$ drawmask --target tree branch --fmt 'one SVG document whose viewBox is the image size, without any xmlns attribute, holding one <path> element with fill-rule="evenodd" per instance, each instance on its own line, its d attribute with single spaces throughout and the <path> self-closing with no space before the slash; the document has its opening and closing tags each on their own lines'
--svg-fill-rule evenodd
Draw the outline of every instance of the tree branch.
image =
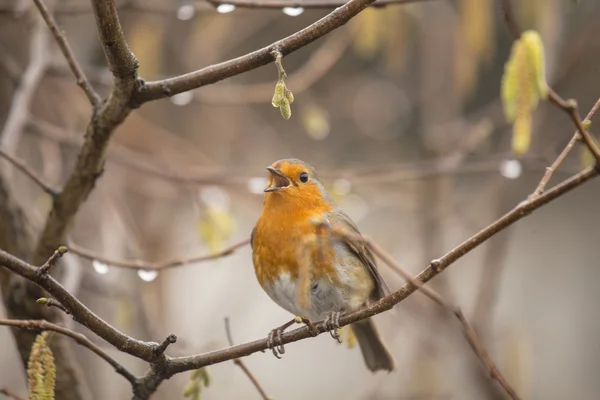
<svg viewBox="0 0 600 400">
<path fill-rule="evenodd" d="M 152 364 L 150 372 L 133 387 L 135 399 L 147 399 L 163 381 L 178 373 L 249 355 L 268 348 L 267 339 L 259 340 L 221 350 L 193 356 L 172 358 L 157 354 L 158 344 L 139 341 L 120 332 L 101 319 L 67 291 L 49 274 L 40 274 L 37 268 L 5 252 L 0 249 L 0 264 L 44 289 L 52 295 L 73 315 L 74 319 L 82 324 L 123 352 L 136 356 Z M 512 210 L 455 248 L 439 259 L 431 261 L 430 265 L 415 278 L 423 285 L 463 256 L 496 234 L 542 206 L 572 190 L 598 175 L 598 170 L 589 168 L 555 186 L 534 200 L 525 200 Z M 340 317 L 340 326 L 344 326 L 386 311 L 406 298 L 420 287 L 411 281 L 395 292 L 364 308 Z M 313 337 L 313 333 L 304 327 L 282 335 L 282 344 Z M 322 324 L 316 325 L 321 334 L 329 329 Z"/>
<path fill-rule="evenodd" d="M 187 91 L 218 82 L 222 80 L 257 68 L 275 61 L 271 53 L 276 50 L 285 56 L 311 43 L 346 23 L 364 9 L 370 5 L 376 0 L 350 0 L 342 6 L 336 9 L 329 14 L 302 30 L 261 49 L 237 58 L 217 64 L 180 76 L 157 81 L 144 83 L 135 94 L 133 100 L 135 104 L 142 104 L 149 101 L 172 96 Z"/>
<path fill-rule="evenodd" d="M 541 195 L 537 199 L 530 201 L 525 200 L 512 210 L 438 259 L 431 261 L 430 265 L 414 278 L 423 284 L 432 279 L 449 266 L 499 232 L 505 229 L 537 209 L 581 185 L 599 174 L 594 168 L 589 168 L 577 174 L 555 186 Z M 262 339 L 225 349 L 188 357 L 171 358 L 160 370 L 154 370 L 144 379 L 155 381 L 159 378 L 166 379 L 178 373 L 249 355 L 268 348 L 267 339 Z M 390 309 L 416 291 L 418 287 L 412 283 L 408 283 L 395 292 L 366 307 L 340 317 L 340 326 L 344 326 L 381 313 Z M 282 335 L 282 344 L 290 343 L 305 339 L 313 336 L 308 327 L 303 327 Z M 317 327 L 320 333 L 327 332 L 327 327 L 318 323 Z"/>
<path fill-rule="evenodd" d="M 57 196 L 40 237 L 33 261 L 36 265 L 44 261 L 61 243 L 70 224 L 81 205 L 86 200 L 103 171 L 108 143 L 116 127 L 124 121 L 131 111 L 130 99 L 137 86 L 137 61 L 127 46 L 118 18 L 113 0 L 96 0 L 92 1 L 101 42 L 110 68 L 115 78 L 115 83 L 109 98 L 95 110 L 86 130 L 85 140 L 72 174 L 67 180 L 61 193 Z"/>
<path fill-rule="evenodd" d="M 75 332 L 64 327 L 44 320 L 26 320 L 0 319 L 0 325 L 9 326 L 36 332 L 47 331 L 53 331 L 69 337 L 73 339 L 79 344 L 89 349 L 112 366 L 118 374 L 122 375 L 126 379 L 134 386 L 137 382 L 137 378 L 122 365 L 110 356 L 98 346 L 92 342 L 85 336 L 81 333 Z"/>
<path fill-rule="evenodd" d="M 26 175 L 32 180 L 43 190 L 47 193 L 53 198 L 57 197 L 59 190 L 53 187 L 49 184 L 44 181 L 40 176 L 29 167 L 21 160 L 16 157 L 12 156 L 0 148 L 0 157 L 3 158 L 9 162 L 17 169 Z"/>
<path fill-rule="evenodd" d="M 578 109 L 577 103 L 574 99 L 565 100 L 548 85 L 548 97 L 550 102 L 558 107 L 568 114 L 570 118 L 576 127 L 578 132 L 578 137 L 587 147 L 592 154 L 596 162 L 597 167 L 600 168 L 600 150 L 589 133 L 583 125 Z M 518 25 L 514 16 L 511 0 L 502 0 L 503 15 L 506 23 L 511 33 L 515 38 L 519 38 L 522 30 Z"/>
<path fill-rule="evenodd" d="M 473 327 L 466 318 L 461 308 L 452 304 L 447 301 L 439 294 L 432 289 L 425 286 L 419 280 L 415 279 L 406 271 L 386 252 L 377 244 L 364 237 L 329 227 L 333 234 L 343 237 L 351 237 L 355 240 L 361 241 L 366 244 L 377 257 L 378 257 L 395 272 L 401 276 L 408 282 L 418 287 L 420 291 L 439 305 L 456 317 L 462 328 L 463 333 L 469 344 L 481 362 L 487 369 L 491 378 L 497 381 L 513 400 L 521 400 L 518 395 L 502 374 L 484 346 L 482 341 Z"/>
<path fill-rule="evenodd" d="M 73 243 L 69 243 L 69 252 L 86 259 L 99 261 L 108 265 L 118 267 L 130 269 L 158 270 L 163 269 L 168 269 L 187 265 L 202 262 L 213 260 L 233 254 L 236 250 L 249 244 L 249 238 L 240 242 L 234 244 L 218 252 L 213 254 L 193 257 L 184 259 L 184 258 L 175 259 L 157 263 L 140 260 L 131 260 L 133 261 L 112 259 L 108 258 L 81 247 Z"/>
<path fill-rule="evenodd" d="M 43 2 L 42 0 L 34 0 L 37 7 L 44 20 L 48 26 L 76 79 L 77 84 L 81 87 L 91 104 L 95 107 L 99 105 L 101 101 L 99 95 L 95 92 L 75 58 L 72 50 L 67 40 L 63 31 L 59 29 L 54 19 Z"/>
<path fill-rule="evenodd" d="M 4 266 L 13 272 L 25 278 L 45 290 L 51 295 L 72 315 L 74 320 L 78 322 L 114 346 L 119 350 L 137 357 L 148 362 L 156 362 L 165 356 L 157 356 L 154 351 L 158 347 L 157 343 L 140 341 L 132 338 L 114 328 L 95 314 L 76 298 L 71 294 L 54 278 L 48 274 L 40 274 L 38 268 L 27 263 L 11 255 L 0 249 L 0 265 Z"/>
<path fill-rule="evenodd" d="M 534 191 L 530 196 L 530 198 L 534 198 L 538 196 L 542 193 L 556 171 L 559 167 L 564 161 L 572 149 L 579 138 L 579 133 L 576 131 L 561 153 L 557 157 L 550 167 L 547 167 L 544 175 L 540 181 L 538 185 Z M 591 121 L 592 116 L 593 117 L 600 106 L 600 97 L 596 102 L 585 118 L 584 122 Z"/>
</svg>

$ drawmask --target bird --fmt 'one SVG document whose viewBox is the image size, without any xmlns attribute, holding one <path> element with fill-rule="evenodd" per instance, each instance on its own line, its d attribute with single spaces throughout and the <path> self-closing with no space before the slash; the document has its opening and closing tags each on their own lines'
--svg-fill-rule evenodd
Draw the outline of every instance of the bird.
<svg viewBox="0 0 600 400">
<path fill-rule="evenodd" d="M 356 225 L 347 214 L 342 211 L 329 194 L 311 165 L 299 159 L 288 158 L 276 161 L 267 168 L 268 172 L 267 186 L 264 190 L 263 208 L 251 233 L 252 258 L 256 277 L 261 287 L 274 302 L 303 321 L 312 329 L 316 329 L 314 322 L 323 321 L 333 337 L 339 341 L 339 314 L 354 311 L 391 293 L 377 268 L 373 254 L 360 238 L 360 233 Z M 366 367 L 373 372 L 394 370 L 394 359 L 382 341 L 371 317 L 350 325 L 358 342 Z M 341 229 L 352 234 L 320 244 L 316 251 L 306 247 L 318 240 L 321 230 L 317 221 L 321 221 L 331 227 Z M 293 321 L 271 331 L 268 337 L 268 346 L 278 358 L 284 351 L 281 341 L 281 331 L 292 325 Z"/>
</svg>

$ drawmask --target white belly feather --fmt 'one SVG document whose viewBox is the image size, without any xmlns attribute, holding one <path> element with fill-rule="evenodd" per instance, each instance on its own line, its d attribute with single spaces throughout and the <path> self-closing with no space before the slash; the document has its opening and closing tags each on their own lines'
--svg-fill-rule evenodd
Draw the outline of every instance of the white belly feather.
<svg viewBox="0 0 600 400">
<path fill-rule="evenodd" d="M 311 321 L 322 321 L 330 312 L 335 311 L 341 312 L 347 310 L 344 306 L 344 300 L 341 291 L 331 285 L 329 280 L 323 279 L 313 283 L 309 293 L 310 299 L 310 308 L 307 310 L 300 309 L 298 305 L 296 287 L 296 283 L 291 280 L 289 274 L 282 274 L 278 279 L 267 285 L 263 288 L 269 296 L 278 304 L 283 308 L 296 316 L 308 317 Z"/>
</svg>

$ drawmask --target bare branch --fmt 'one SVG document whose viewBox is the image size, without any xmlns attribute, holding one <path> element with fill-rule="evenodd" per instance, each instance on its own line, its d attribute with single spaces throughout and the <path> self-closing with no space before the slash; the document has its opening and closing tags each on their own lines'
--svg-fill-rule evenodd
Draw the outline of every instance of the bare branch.
<svg viewBox="0 0 600 400">
<path fill-rule="evenodd" d="M 172 344 L 176 343 L 177 339 L 177 335 L 171 334 L 166 337 L 164 341 L 155 348 L 155 353 L 158 357 L 159 356 L 163 355 L 167 348 Z"/>
<path fill-rule="evenodd" d="M 587 147 L 592 154 L 596 162 L 597 167 L 600 168 L 600 150 L 589 133 L 582 124 L 582 121 L 578 110 L 577 103 L 574 99 L 565 100 L 559 95 L 552 88 L 548 86 L 548 97 L 550 102 L 558 107 L 568 114 L 570 118 L 576 127 L 578 132 L 578 136 Z M 506 23 L 513 36 L 517 39 L 521 34 L 521 30 L 516 21 L 513 12 L 511 0 L 502 0 L 503 15 Z"/>
<path fill-rule="evenodd" d="M 0 264 L 17 274 L 33 282 L 50 293 L 73 315 L 75 319 L 120 350 L 152 363 L 151 371 L 133 387 L 135 399 L 147 399 L 163 381 L 178 373 L 249 355 L 255 352 L 267 349 L 268 345 L 266 339 L 256 341 L 216 351 L 189 357 L 169 358 L 163 355 L 157 356 L 156 351 L 158 344 L 139 341 L 120 332 L 98 317 L 67 291 L 49 274 L 40 274 L 37 268 L 5 252 L 0 249 Z M 415 278 L 422 285 L 430 280 L 460 258 L 493 236 L 542 206 L 572 190 L 598 175 L 598 170 L 589 168 L 555 186 L 534 200 L 522 202 L 512 210 L 455 248 L 439 259 L 431 261 L 430 265 Z M 392 308 L 419 288 L 411 281 L 395 292 L 366 307 L 340 317 L 340 326 L 344 326 L 386 311 Z M 304 327 L 282 335 L 282 345 L 315 336 L 308 327 Z M 321 334 L 329 329 L 322 324 L 315 326 Z M 483 349 L 478 348 L 479 354 L 484 357 Z M 457 312 L 457 317 L 461 319 L 461 313 Z"/>
<path fill-rule="evenodd" d="M 331 228 L 332 232 L 342 236 L 350 236 L 357 240 L 363 241 L 373 252 L 377 256 L 394 271 L 404 278 L 408 282 L 418 287 L 423 293 L 456 317 L 462 327 L 462 331 L 469 344 L 482 363 L 488 370 L 491 378 L 497 381 L 512 399 L 519 400 L 520 398 L 516 392 L 503 376 L 489 354 L 475 330 L 465 317 L 461 308 L 449 303 L 440 295 L 432 289 L 425 286 L 418 280 L 414 279 L 408 272 L 401 268 L 395 260 L 377 244 L 359 235 L 353 235 L 348 232 L 340 231 L 336 232 L 336 228 Z"/>
<path fill-rule="evenodd" d="M 50 268 L 52 268 L 58 261 L 63 255 L 67 253 L 67 248 L 63 246 L 60 246 L 53 254 L 40 268 L 40 272 L 41 274 L 45 274 L 49 272 Z"/>
<path fill-rule="evenodd" d="M 578 109 L 576 101 L 571 99 L 567 100 L 562 99 L 559 95 L 550 88 L 549 89 L 549 100 L 568 114 L 578 131 L 579 137 L 584 143 L 592 154 L 596 161 L 596 165 L 600 166 L 600 150 L 589 133 L 583 125 Z"/>
<path fill-rule="evenodd" d="M 236 365 L 243 371 L 253 384 L 261 396 L 263 400 L 269 400 L 269 397 L 264 390 L 254 375 L 240 358 L 235 358 L 232 362 Z M 230 346 L 234 346 L 234 343 L 232 337 L 229 318 L 225 317 L 225 329 L 227 338 Z"/>
<path fill-rule="evenodd" d="M 75 58 L 72 50 L 67 40 L 63 31 L 59 29 L 54 19 L 43 2 L 43 0 L 34 0 L 35 3 L 39 11 L 49 28 L 75 77 L 78 85 L 79 85 L 86 95 L 91 104 L 95 107 L 99 105 L 101 101 L 99 95 L 95 92 Z"/>
<path fill-rule="evenodd" d="M 49 293 L 73 316 L 74 320 L 83 325 L 118 349 L 148 362 L 156 362 L 163 358 L 155 356 L 156 343 L 139 341 L 128 336 L 113 327 L 91 311 L 82 303 L 65 289 L 55 278 L 48 274 L 40 274 L 38 268 L 19 259 L 0 249 L 0 264 L 15 273 L 34 283 Z"/>
<path fill-rule="evenodd" d="M 577 130 L 561 153 L 557 157 L 550 167 L 547 167 L 544 175 L 538 185 L 534 191 L 530 196 L 530 198 L 534 198 L 538 196 L 542 193 L 552 177 L 558 168 L 564 161 L 574 146 L 580 136 Z M 594 105 L 585 118 L 584 122 L 591 120 L 600 106 L 600 97 Z"/>
<path fill-rule="evenodd" d="M 89 349 L 112 366 L 115 370 L 132 384 L 136 384 L 137 378 L 122 365 L 111 357 L 99 347 L 82 334 L 68 329 L 62 326 L 43 320 L 24 320 L 0 319 L 0 325 L 9 326 L 13 327 L 37 332 L 46 331 L 53 331 L 69 337 L 73 339 L 79 344 Z"/>
<path fill-rule="evenodd" d="M 103 256 L 81 247 L 73 243 L 69 243 L 69 248 L 70 252 L 86 259 L 92 260 L 96 260 L 108 265 L 118 267 L 130 269 L 136 269 L 153 270 L 168 269 L 187 265 L 202 262 L 213 260 L 233 254 L 236 250 L 249 244 L 249 238 L 240 242 L 234 244 L 214 254 L 199 256 L 186 259 L 182 258 L 156 263 L 140 260 L 132 260 L 132 261 L 112 259 Z"/>
<path fill-rule="evenodd" d="M 115 78 L 115 83 L 112 91 L 107 100 L 96 109 L 88 125 L 83 146 L 80 152 L 73 172 L 67 180 L 61 193 L 57 196 L 40 237 L 33 261 L 38 264 L 44 261 L 52 251 L 60 245 L 70 224 L 82 203 L 87 199 L 104 167 L 106 150 L 110 139 L 115 129 L 131 113 L 130 99 L 137 86 L 137 61 L 126 44 L 114 4 L 114 0 L 93 0 L 93 6 L 100 38 L 109 66 Z"/>
<path fill-rule="evenodd" d="M 59 190 L 47 183 L 35 172 L 29 167 L 21 160 L 16 157 L 11 155 L 4 151 L 5 150 L 0 149 L 0 157 L 5 159 L 13 165 L 17 169 L 26 175 L 31 179 L 43 190 L 47 193 L 54 198 L 59 194 Z"/>
<path fill-rule="evenodd" d="M 592 167 L 577 174 L 555 186 L 541 195 L 536 200 L 522 202 L 512 210 L 438 259 L 431 261 L 430 265 L 414 278 L 422 284 L 426 283 L 459 259 L 486 241 L 497 233 L 505 229 L 544 205 L 572 190 L 597 176 L 598 172 Z M 173 358 L 163 367 L 160 372 L 155 371 L 151 379 L 154 383 L 158 378 L 167 379 L 175 374 L 186 371 L 249 355 L 268 348 L 267 340 L 263 339 L 228 348 L 194 356 Z M 406 298 L 419 288 L 412 283 L 408 283 L 397 291 L 362 309 L 340 316 L 340 326 L 344 326 L 386 311 Z M 282 345 L 315 336 L 308 327 L 303 327 L 282 335 Z M 327 327 L 318 323 L 317 327 L 320 333 L 327 332 Z"/>
<path fill-rule="evenodd" d="M 214 83 L 222 80 L 257 68 L 275 61 L 271 53 L 276 50 L 285 56 L 311 43 L 346 23 L 364 9 L 372 4 L 375 0 L 351 0 L 304 29 L 270 45 L 240 57 L 204 68 L 181 76 L 143 84 L 134 97 L 134 104 L 142 104 L 149 101 L 171 96 Z"/>
</svg>

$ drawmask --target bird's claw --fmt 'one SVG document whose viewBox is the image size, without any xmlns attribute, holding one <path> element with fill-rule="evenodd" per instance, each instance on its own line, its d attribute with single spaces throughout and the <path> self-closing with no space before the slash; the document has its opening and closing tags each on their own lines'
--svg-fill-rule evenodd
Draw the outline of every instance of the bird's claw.
<svg viewBox="0 0 600 400">
<path fill-rule="evenodd" d="M 267 345 L 268 347 L 276 358 L 281 359 L 281 355 L 285 354 L 285 349 L 281 339 L 282 332 L 282 328 L 277 328 L 272 330 L 268 336 L 267 341 Z"/>
<path fill-rule="evenodd" d="M 339 331 L 340 327 L 339 325 L 339 321 L 341 313 L 339 312 L 331 312 L 324 321 L 324 324 L 327 328 L 332 338 L 336 340 L 339 344 L 341 341 Z"/>
<path fill-rule="evenodd" d="M 281 355 L 285 354 L 285 350 L 282 339 L 282 335 L 283 331 L 295 323 L 303 323 L 308 326 L 310 331 L 313 336 L 317 336 L 319 332 L 317 328 L 312 321 L 307 318 L 299 316 L 287 323 L 279 327 L 272 330 L 269 334 L 267 338 L 267 348 L 271 350 L 273 354 L 276 358 L 281 359 Z"/>
</svg>

